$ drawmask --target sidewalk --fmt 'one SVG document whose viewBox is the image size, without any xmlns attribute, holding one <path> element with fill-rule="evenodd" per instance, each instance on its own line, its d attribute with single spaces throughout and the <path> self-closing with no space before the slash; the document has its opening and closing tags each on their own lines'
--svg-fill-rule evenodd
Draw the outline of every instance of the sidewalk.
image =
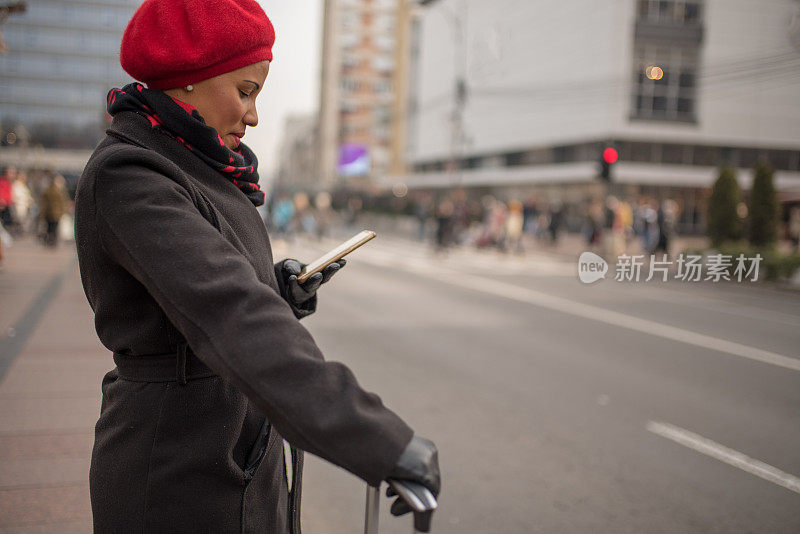
<svg viewBox="0 0 800 534">
<path fill-rule="evenodd" d="M 101 346 L 94 332 L 93 317 L 82 290 L 73 243 L 62 243 L 56 251 L 44 249 L 32 239 L 22 239 L 6 250 L 6 260 L 0 274 L 0 533 L 57 533 L 62 534 L 91 532 L 91 516 L 88 487 L 88 473 L 93 437 L 93 427 L 99 412 L 101 378 L 113 365 L 108 352 Z"/>
</svg>

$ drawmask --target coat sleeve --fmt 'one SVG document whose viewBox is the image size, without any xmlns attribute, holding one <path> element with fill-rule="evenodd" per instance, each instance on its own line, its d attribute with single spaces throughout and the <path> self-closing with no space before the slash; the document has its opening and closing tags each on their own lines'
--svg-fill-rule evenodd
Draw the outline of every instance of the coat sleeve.
<svg viewBox="0 0 800 534">
<path fill-rule="evenodd" d="M 98 165 L 93 173 L 96 226 L 105 252 L 145 287 L 203 362 L 243 392 L 264 413 L 280 433 L 295 446 L 326 459 L 374 485 L 386 477 L 414 433 L 396 414 L 384 406 L 378 396 L 363 390 L 345 364 L 325 360 L 308 331 L 300 323 L 289 306 L 273 288 L 260 282 L 252 265 L 197 210 L 188 191 L 170 178 L 158 162 L 113 153 Z"/>
</svg>

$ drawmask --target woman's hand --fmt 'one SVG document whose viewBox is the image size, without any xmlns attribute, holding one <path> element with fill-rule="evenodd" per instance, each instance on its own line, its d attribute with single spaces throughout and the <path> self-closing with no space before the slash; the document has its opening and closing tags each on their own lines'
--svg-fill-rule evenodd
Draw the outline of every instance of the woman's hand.
<svg viewBox="0 0 800 534">
<path fill-rule="evenodd" d="M 392 478 L 412 481 L 421 484 L 431 491 L 436 498 L 439 494 L 441 487 L 437 448 L 432 441 L 415 435 L 406 447 L 387 478 Z M 412 511 L 408 504 L 398 496 L 392 505 L 390 510 L 393 515 L 398 516 Z M 387 497 L 398 495 L 392 487 L 388 485 L 386 493 Z"/>
<path fill-rule="evenodd" d="M 314 274 L 301 284 L 297 279 L 305 265 L 294 259 L 286 259 L 275 265 L 275 272 L 281 292 L 282 297 L 289 303 L 298 318 L 306 317 L 314 312 L 316 308 L 316 293 L 320 286 L 325 283 L 346 264 L 346 260 L 341 259 L 328 265 L 322 272 Z"/>
</svg>

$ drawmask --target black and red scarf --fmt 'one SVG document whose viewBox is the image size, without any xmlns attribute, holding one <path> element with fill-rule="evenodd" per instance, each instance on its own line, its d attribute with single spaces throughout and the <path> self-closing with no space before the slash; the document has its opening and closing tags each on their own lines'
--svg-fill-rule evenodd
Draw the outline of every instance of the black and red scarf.
<svg viewBox="0 0 800 534">
<path fill-rule="evenodd" d="M 242 191 L 256 207 L 264 204 L 265 196 L 258 186 L 257 159 L 255 155 L 244 143 L 240 143 L 236 150 L 228 149 L 216 130 L 208 125 L 195 107 L 173 98 L 159 90 L 148 89 L 139 83 L 131 83 L 121 89 L 115 88 L 108 93 L 107 100 L 108 113 L 112 116 L 121 111 L 132 111 L 142 114 L 148 118 L 153 128 L 159 129 L 179 142 L 228 179 Z"/>
</svg>

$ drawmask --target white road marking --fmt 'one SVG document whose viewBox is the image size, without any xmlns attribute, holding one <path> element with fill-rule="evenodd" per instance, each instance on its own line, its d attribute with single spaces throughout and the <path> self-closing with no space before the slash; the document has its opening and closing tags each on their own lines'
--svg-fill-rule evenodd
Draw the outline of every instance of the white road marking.
<svg viewBox="0 0 800 534">
<path fill-rule="evenodd" d="M 423 265 L 413 259 L 393 256 L 382 252 L 371 251 L 360 256 L 361 260 L 383 266 L 398 268 L 452 285 L 482 292 L 505 298 L 546 308 L 643 333 L 708 349 L 800 372 L 800 359 L 789 357 L 784 355 L 645 319 L 620 313 L 596 306 L 573 301 L 526 288 L 478 276 L 463 273 L 435 265 Z"/>
<path fill-rule="evenodd" d="M 715 297 L 704 296 L 695 287 L 690 302 L 686 300 L 686 292 L 673 287 L 664 286 L 653 287 L 660 294 L 656 295 L 644 295 L 644 298 L 660 301 L 668 301 L 695 308 L 710 311 L 714 313 L 719 313 L 763 321 L 778 322 L 791 326 L 800 327 L 800 320 L 797 316 L 774 310 L 767 310 L 756 305 L 748 305 L 744 307 L 738 302 Z M 631 291 L 625 291 L 630 295 L 643 296 Z M 617 288 L 623 292 L 622 288 Z"/>
<path fill-rule="evenodd" d="M 671 440 L 766 480 L 800 494 L 800 478 L 782 471 L 772 466 L 692 432 L 670 424 L 660 422 L 648 421 L 645 428 L 651 432 Z"/>
</svg>

